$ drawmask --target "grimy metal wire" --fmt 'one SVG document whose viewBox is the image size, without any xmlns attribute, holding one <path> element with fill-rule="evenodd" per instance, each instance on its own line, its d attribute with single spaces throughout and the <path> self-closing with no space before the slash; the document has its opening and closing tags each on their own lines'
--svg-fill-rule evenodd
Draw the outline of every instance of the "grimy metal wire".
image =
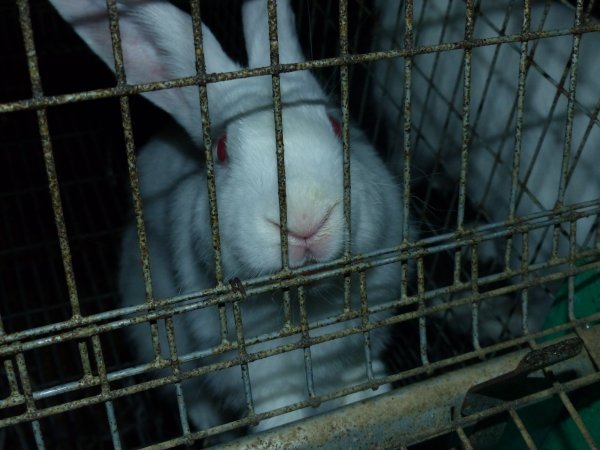
<svg viewBox="0 0 600 450">
<path fill-rule="evenodd" d="M 25 405 L 26 413 L 0 419 L 0 427 L 30 421 L 38 449 L 46 448 L 39 419 L 92 404 L 104 404 L 114 449 L 122 448 L 112 400 L 160 386 L 175 384 L 183 435 L 160 445 L 166 448 L 244 426 L 260 420 L 378 386 L 482 358 L 566 330 L 584 336 L 583 326 L 600 320 L 600 312 L 587 317 L 576 317 L 574 310 L 574 276 L 590 270 L 600 270 L 597 251 L 578 252 L 575 246 L 575 220 L 600 213 L 600 200 L 529 216 L 527 223 L 514 220 L 525 85 L 529 41 L 574 34 L 570 89 L 557 88 L 557 95 L 568 95 L 569 121 L 566 131 L 559 208 L 568 178 L 573 114 L 576 105 L 575 92 L 580 34 L 600 31 L 600 24 L 582 24 L 583 0 L 577 2 L 575 27 L 562 30 L 530 32 L 530 8 L 527 0 L 520 34 L 473 40 L 474 2 L 468 0 L 465 41 L 414 47 L 412 1 L 406 1 L 404 48 L 365 54 L 350 54 L 348 47 L 347 1 L 340 1 L 340 57 L 290 64 L 280 64 L 277 39 L 276 1 L 268 0 L 271 66 L 226 73 L 207 74 L 203 51 L 199 0 L 191 0 L 197 75 L 176 80 L 128 85 L 123 66 L 116 0 L 106 0 L 118 83 L 115 87 L 55 96 L 44 96 L 39 75 L 28 1 L 17 0 L 33 96 L 29 99 L 0 104 L 0 114 L 28 110 L 36 111 L 71 310 L 71 318 L 65 321 L 6 335 L 0 319 L 0 351 L 11 395 L 0 401 L 0 409 Z M 410 177 L 409 163 L 404 167 L 404 241 L 402 246 L 353 257 L 348 238 L 343 260 L 318 265 L 318 274 L 288 267 L 286 224 L 287 217 L 280 75 L 287 72 L 340 66 L 344 161 L 344 215 L 350 236 L 349 105 L 348 65 L 403 56 L 406 90 L 409 94 L 413 69 L 412 58 L 419 54 L 464 49 L 462 154 L 457 232 L 414 242 L 408 240 Z M 129 174 L 146 291 L 146 304 L 81 317 L 78 296 L 46 114 L 48 107 L 111 97 L 119 97 Z M 216 194 L 207 91 L 207 83 L 271 74 L 276 134 L 283 272 L 244 282 L 245 295 L 253 295 L 271 291 L 274 287 L 285 290 L 286 328 L 275 336 L 244 337 L 239 306 L 243 294 L 225 284 L 222 275 Z M 164 299 L 154 299 L 136 164 L 129 101 L 130 95 L 185 86 L 198 86 L 207 164 L 207 177 L 217 286 L 194 294 Z M 476 47 L 521 42 L 517 115 L 516 148 L 513 164 L 510 216 L 505 223 L 481 227 L 474 231 L 464 229 L 466 170 L 470 140 L 470 90 L 471 50 Z M 477 305 L 481 300 L 512 292 L 523 291 L 523 309 L 526 313 L 527 289 L 539 283 L 568 278 L 568 305 L 570 322 L 483 348 L 475 331 L 473 338 L 474 349 L 458 356 L 434 362 L 428 360 L 425 315 L 463 305 Z M 477 245 L 487 240 L 527 233 L 535 229 L 558 224 L 570 221 L 570 255 L 561 258 L 555 250 L 553 261 L 530 264 L 525 256 L 520 270 L 480 277 L 475 257 L 470 280 L 465 282 L 455 273 L 453 285 L 431 290 L 424 289 L 423 257 L 454 250 L 456 268 L 461 266 L 461 248 L 468 245 L 476 256 Z M 194 433 L 190 429 L 181 384 L 186 379 L 234 366 L 241 366 L 249 415 L 237 421 Z M 304 351 L 309 398 L 305 401 L 259 414 L 254 414 L 248 363 L 297 348 Z M 362 332 L 369 371 L 368 381 L 327 395 L 317 395 L 313 386 L 311 345 Z M 377 379 L 372 374 L 369 341 L 372 330 L 418 318 L 422 366 Z M 481 419 L 507 410 L 529 448 L 536 448 L 516 410 L 524 405 L 558 394 L 590 448 L 596 448 L 590 433 L 568 396 L 570 391 L 599 382 L 600 374 L 595 372 L 566 383 L 556 383 L 551 388 L 452 422 L 437 429 L 455 432 L 465 448 L 473 448 L 464 428 Z M 32 387 L 24 353 L 71 340 L 77 341 L 84 378 L 35 392 Z M 100 338 L 101 334 L 143 322 L 151 323 L 155 363 L 111 372 L 105 365 Z M 178 355 L 172 316 L 215 305 L 219 305 L 222 344 L 221 348 Z M 303 284 L 335 276 L 345 275 L 345 309 L 339 317 L 317 322 L 308 322 Z M 369 308 L 366 299 L 366 271 L 376 266 L 403 261 L 403 296 L 376 308 Z M 36 407 L 36 401 L 95 386 L 100 387 L 100 393 L 42 408 Z M 171 374 L 125 387 L 113 388 L 111 383 L 134 375 L 169 368 Z M 182 366 L 187 362 L 234 349 L 238 355 L 227 361 L 186 370 Z M 411 161 L 411 96 L 404 96 L 404 157 Z M 246 349 L 250 345 L 300 333 L 300 341 L 249 354 Z M 419 309 L 372 322 L 366 313 L 416 303 Z M 298 287 L 301 317 L 299 326 L 289 320 L 289 292 Z M 417 294 L 409 295 L 406 288 L 406 267 L 409 260 L 417 261 Z M 361 310 L 350 308 L 350 274 L 359 273 Z M 165 319 L 170 359 L 161 359 L 157 320 Z M 442 294 L 467 290 L 471 293 L 442 305 L 426 306 L 426 301 Z M 338 321 L 349 321 L 344 331 L 311 337 L 310 332 Z M 225 306 L 233 306 L 237 341 L 228 342 Z M 488 289 L 493 283 L 520 276 L 520 281 L 498 289 Z M 584 339 L 591 358 L 599 359 L 597 348 Z M 597 114 L 600 102 L 587 127 L 600 126 Z M 595 256 L 597 261 L 576 265 L 575 259 Z M 478 329 L 478 309 L 473 307 L 473 327 Z M 545 273 L 548 268 L 568 266 L 559 273 Z M 91 342 L 95 373 L 90 358 L 87 342 Z M 360 325 L 349 325 L 353 319 L 361 319 Z M 525 239 L 524 255 L 529 254 Z"/>
<path fill-rule="evenodd" d="M 465 389 L 482 379 L 493 379 L 496 373 L 505 373 L 527 361 L 532 354 L 522 351 L 491 360 L 476 368 L 468 368 L 457 370 L 445 377 L 433 378 L 396 391 L 390 395 L 375 399 L 373 408 L 366 411 L 357 404 L 327 416 L 309 418 L 301 426 L 291 426 L 284 429 L 266 433 L 260 441 L 249 437 L 223 448 L 248 448 L 269 449 L 269 444 L 280 438 L 289 449 L 318 448 L 334 441 L 342 448 L 355 447 L 362 444 L 363 448 L 401 448 L 420 441 L 432 428 L 439 432 L 451 432 L 456 433 L 484 419 L 529 405 L 562 393 L 566 394 L 580 387 L 598 382 L 600 373 L 584 374 L 579 378 L 512 401 L 503 402 L 490 408 L 480 409 L 475 401 L 470 407 L 464 403 Z M 580 353 L 574 360 L 565 361 L 557 372 L 565 373 L 587 359 Z M 533 361 L 539 356 L 543 359 L 555 352 L 560 353 L 558 343 L 539 350 Z M 424 398 L 428 398 L 427 413 L 423 414 L 422 403 Z M 364 438 L 359 431 L 363 429 L 369 430 Z M 471 442 L 465 432 L 464 441 Z M 566 347 L 572 346 L 574 340 L 570 340 Z M 597 346 L 590 346 L 596 350 Z"/>
</svg>

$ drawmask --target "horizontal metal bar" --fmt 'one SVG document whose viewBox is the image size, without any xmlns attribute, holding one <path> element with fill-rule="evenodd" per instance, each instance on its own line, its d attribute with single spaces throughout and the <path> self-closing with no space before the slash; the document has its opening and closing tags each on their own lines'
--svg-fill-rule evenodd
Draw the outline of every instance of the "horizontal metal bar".
<svg viewBox="0 0 600 450">
<path fill-rule="evenodd" d="M 455 371 L 398 389 L 386 394 L 338 409 L 334 411 L 305 419 L 300 423 L 293 423 L 262 433 L 246 437 L 224 445 L 220 449 L 271 449 L 276 442 L 277 448 L 302 449 L 330 448 L 334 449 L 361 448 L 397 448 L 400 444 L 409 445 L 443 432 L 463 428 L 483 418 L 540 401 L 560 392 L 566 392 L 596 383 L 600 380 L 600 372 L 582 373 L 582 367 L 592 367 L 584 351 L 578 356 L 560 364 L 558 371 L 576 371 L 580 378 L 563 384 L 560 388 L 555 387 L 509 402 L 504 402 L 500 405 L 462 418 L 457 413 L 469 389 L 483 380 L 494 378 L 516 368 L 528 351 L 522 350 L 493 360 Z M 179 441 L 175 439 L 168 443 L 173 446 Z"/>
<path fill-rule="evenodd" d="M 424 374 L 430 374 L 438 370 L 480 359 L 504 350 L 525 344 L 529 341 L 554 334 L 560 331 L 567 331 L 577 327 L 587 326 L 591 323 L 600 319 L 600 312 L 588 317 L 515 339 L 471 352 L 392 375 L 367 383 L 350 387 L 326 396 L 320 396 L 309 401 L 273 411 L 256 417 L 263 419 L 311 405 L 313 401 L 323 402 L 367 389 Z M 40 418 L 72 409 L 99 403 L 104 401 L 175 383 L 213 371 L 235 366 L 242 362 L 238 357 L 231 360 L 183 372 L 177 376 L 173 375 L 160 378 L 119 389 L 114 390 L 103 395 L 96 395 L 79 400 L 65 403 L 41 410 L 36 411 L 36 417 Z M 299 342 L 281 346 L 265 351 L 253 353 L 247 358 L 248 362 L 283 352 L 302 348 L 304 343 Z M 0 427 L 31 420 L 31 415 L 26 415 L 0 420 Z M 90 387 L 100 385 L 100 380 L 96 378 L 84 380 L 78 387 Z M 13 397 L 5 406 L 13 406 L 22 403 L 23 399 Z M 213 434 L 231 429 L 227 428 L 217 428 L 208 434 Z M 320 339 L 315 339 L 315 342 L 328 340 L 331 336 L 325 335 Z M 127 370 L 119 371 L 121 375 L 133 375 L 133 373 L 126 374 Z M 241 423 L 236 426 L 248 425 L 253 421 L 249 419 L 248 423 Z M 108 374 L 107 378 L 110 382 L 115 374 Z M 32 398 L 42 398 L 37 391 Z M 47 390 L 45 396 L 55 394 Z M 166 360 L 162 368 L 169 366 Z M 596 345 L 594 340 L 591 345 Z M 384 322 L 390 323 L 390 320 Z"/>
<path fill-rule="evenodd" d="M 26 342 L 17 341 L 0 346 L 0 357 L 6 356 L 70 340 L 83 338 L 137 324 L 216 305 L 223 302 L 233 301 L 238 298 L 236 292 L 227 295 L 194 302 L 175 307 L 171 306 L 156 308 L 142 316 L 118 320 L 100 325 L 92 323 L 73 330 Z M 550 281 L 561 279 L 591 270 L 597 270 L 600 266 L 600 260 L 591 263 L 562 270 L 558 273 L 542 276 L 484 293 L 467 296 L 463 298 L 425 308 L 415 313 L 408 313 L 401 315 L 403 321 L 440 311 L 447 310 L 462 305 L 470 304 L 475 300 L 479 300 L 517 291 L 529 287 Z M 326 326 L 332 323 L 359 318 L 359 312 L 350 312 L 327 320 L 311 323 L 310 330 Z M 451 286 L 427 292 L 426 298 L 433 298 L 441 294 L 454 292 L 470 286 L 469 282 L 462 286 Z M 380 310 L 419 302 L 420 298 L 414 298 L 408 301 L 404 299 L 397 301 L 391 301 L 377 308 L 372 308 L 370 312 L 376 312 Z M 274 287 L 260 288 L 253 290 L 247 290 L 250 295 L 258 293 L 268 292 L 274 288 L 281 289 L 282 284 Z M 297 279 L 283 285 L 287 287 L 297 287 L 307 283 L 302 279 Z M 293 329 L 286 333 L 276 334 L 272 339 L 296 333 L 298 329 Z M 502 275 L 506 278 L 512 278 L 520 273 L 514 270 Z M 532 278 L 534 267 L 530 266 L 522 272 Z M 260 336 L 255 342 L 249 342 L 248 346 L 262 341 Z M 148 310 L 143 306 L 128 309 Z M 372 323 L 370 327 L 375 328 L 378 324 Z M 560 265 L 563 261 L 558 261 L 554 264 Z M 493 277 L 493 281 L 497 281 L 499 277 Z M 219 353 L 232 349 L 222 349 Z M 599 252 L 594 250 L 594 255 Z"/>
<path fill-rule="evenodd" d="M 163 89 L 200 85 L 237 79 L 291 72 L 301 70 L 311 70 L 351 64 L 360 64 L 380 60 L 401 57 L 406 57 L 453 50 L 535 40 L 575 34 L 591 33 L 600 31 L 600 25 L 595 23 L 579 27 L 550 31 L 541 31 L 482 39 L 478 39 L 403 49 L 367 53 L 363 54 L 350 54 L 346 56 L 309 61 L 298 63 L 280 64 L 275 67 L 264 67 L 228 72 L 207 74 L 206 77 L 194 76 L 186 77 L 174 80 L 119 86 L 111 88 L 93 90 L 54 96 L 49 96 L 4 103 L 0 105 L 0 113 L 4 113 L 36 109 L 84 101 L 131 95 Z"/>
<path fill-rule="evenodd" d="M 249 296 L 267 292 L 276 289 L 295 287 L 339 275 L 362 271 L 385 264 L 410 260 L 444 251 L 452 250 L 476 242 L 503 237 L 516 233 L 573 220 L 577 218 L 600 214 L 600 199 L 593 201 L 567 207 L 558 215 L 552 211 L 532 215 L 511 223 L 505 222 L 482 226 L 477 230 L 466 230 L 461 233 L 449 233 L 400 246 L 353 257 L 350 261 L 338 260 L 246 281 L 244 285 Z M 147 312 L 147 305 L 141 304 L 135 306 L 118 309 L 5 335 L 0 335 L 0 356 L 45 345 L 59 341 L 88 336 L 98 332 L 108 331 L 144 321 L 139 318 L 121 319 L 108 324 L 98 325 L 94 324 L 130 315 Z M 145 320 L 151 320 L 173 314 L 236 300 L 238 295 L 233 293 L 228 285 L 203 290 L 197 293 L 184 295 L 154 302 L 155 311 L 147 315 Z M 531 265 L 527 268 L 527 273 L 531 273 L 538 269 L 551 267 L 547 264 Z M 37 343 L 27 345 L 20 341 L 40 337 Z M 195 304 L 176 307 L 175 304 L 196 300 Z M 503 275 L 504 278 L 517 275 L 519 271 L 512 271 Z M 592 251 L 578 255 L 578 258 L 596 254 Z M 492 279 L 484 277 L 479 280 L 498 281 L 498 277 Z M 440 291 L 429 291 L 430 296 L 439 295 Z M 546 219 L 546 221 L 533 224 L 529 221 Z M 95 326 L 100 327 L 85 331 L 85 326 Z M 557 260 L 553 265 L 557 265 L 566 261 Z M 47 334 L 54 335 L 47 338 L 40 338 Z M 60 332 L 65 334 L 61 337 L 56 334 Z M 459 288 L 470 287 L 466 285 Z"/>
</svg>

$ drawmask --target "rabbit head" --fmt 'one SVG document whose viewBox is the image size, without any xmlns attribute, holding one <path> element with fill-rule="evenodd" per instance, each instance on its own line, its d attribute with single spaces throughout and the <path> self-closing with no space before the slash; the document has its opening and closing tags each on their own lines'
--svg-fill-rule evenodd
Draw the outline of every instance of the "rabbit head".
<svg viewBox="0 0 600 450">
<path fill-rule="evenodd" d="M 279 205 L 272 81 L 271 75 L 243 78 L 207 84 L 223 263 L 226 276 L 253 276 L 281 269 Z M 340 120 L 317 81 L 307 70 L 280 74 L 282 110 L 289 260 L 291 267 L 334 259 L 342 254 L 346 226 L 343 211 L 343 162 Z M 191 17 L 167 2 L 152 0 L 119 2 L 119 18 L 127 82 L 136 83 L 196 76 L 196 61 Z M 391 177 L 359 130 L 351 130 L 352 226 L 351 244 L 353 252 L 364 252 L 399 243 L 398 226 L 391 232 L 383 224 L 390 219 L 387 204 L 396 200 L 393 214 L 400 214 L 397 189 Z M 106 20 L 90 22 L 89 16 L 104 14 L 104 0 L 83 1 L 51 0 L 57 8 L 98 55 L 112 68 L 112 48 Z M 172 115 L 198 145 L 204 144 L 202 138 L 198 87 L 159 90 L 141 94 Z M 267 0 L 250 0 L 243 4 L 242 15 L 249 68 L 270 66 Z M 277 1 L 277 15 L 280 64 L 304 61 L 296 31 L 294 15 L 288 0 Z M 227 56 L 209 29 L 202 24 L 201 32 L 207 72 L 231 72 L 242 68 Z M 195 204 L 197 222 L 191 231 L 208 267 L 212 266 L 212 244 L 206 201 Z"/>
</svg>

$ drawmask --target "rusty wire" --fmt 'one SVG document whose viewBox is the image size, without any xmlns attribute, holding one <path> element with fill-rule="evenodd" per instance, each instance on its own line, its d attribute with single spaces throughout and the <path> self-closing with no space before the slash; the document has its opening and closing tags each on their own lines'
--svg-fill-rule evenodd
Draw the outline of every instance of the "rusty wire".
<svg viewBox="0 0 600 450">
<path fill-rule="evenodd" d="M 354 257 L 350 264 L 338 261 L 316 265 L 317 273 L 306 276 L 303 269 L 292 270 L 289 274 L 279 274 L 258 278 L 247 283 L 248 296 L 271 291 L 270 283 L 277 283 L 279 287 L 289 288 L 328 278 L 335 275 L 355 272 L 398 261 L 405 261 L 458 248 L 474 241 L 511 235 L 516 232 L 523 232 L 533 229 L 563 222 L 569 217 L 573 220 L 600 212 L 600 200 L 573 207 L 564 208 L 560 217 L 548 212 L 535 214 L 529 217 L 547 219 L 539 223 L 522 222 L 512 226 L 505 222 L 479 228 L 480 234 L 454 234 L 437 236 L 423 240 L 408 247 L 402 247 L 386 255 L 387 251 Z M 156 312 L 148 312 L 145 305 L 127 307 L 54 324 L 4 335 L 0 340 L 4 344 L 0 351 L 0 357 L 66 340 L 91 336 L 95 331 L 104 332 L 172 314 L 179 314 L 196 309 L 233 301 L 238 297 L 227 287 L 216 287 L 203 290 L 198 293 L 183 295 L 156 302 Z M 592 262 L 560 273 L 541 275 L 536 278 L 463 299 L 423 309 L 424 313 L 436 311 L 509 292 L 513 292 L 551 280 L 562 279 L 594 268 L 600 264 Z M 521 271 L 513 269 L 507 273 L 500 273 L 478 278 L 478 285 L 482 287 L 521 274 L 529 274 L 569 262 L 571 258 L 565 257 L 553 261 L 528 266 Z M 458 292 L 472 285 L 470 281 L 457 283 L 452 286 L 431 290 L 402 301 L 403 304 L 417 303 L 447 293 Z M 577 253 L 582 259 L 598 255 L 596 250 Z M 131 318 L 122 318 L 135 313 L 144 315 Z M 47 334 L 54 335 L 52 341 L 45 338 Z M 574 214 L 583 208 L 588 208 L 578 215 Z M 419 317 L 424 314 L 417 314 L 413 317 Z"/>
<path fill-rule="evenodd" d="M 207 74 L 205 79 L 194 76 L 165 81 L 134 84 L 61 95 L 47 96 L 16 101 L 0 104 L 0 113 L 30 110 L 84 101 L 123 96 L 128 96 L 157 90 L 199 85 L 224 81 L 305 70 L 312 70 L 349 64 L 360 64 L 385 59 L 402 58 L 424 54 L 433 53 L 526 41 L 533 41 L 561 36 L 591 33 L 600 31 L 600 24 L 593 23 L 571 28 L 548 31 L 537 31 L 524 34 L 507 35 L 469 41 L 462 41 L 425 46 L 420 46 L 409 49 L 398 49 L 360 54 L 350 54 L 345 57 L 326 58 L 298 63 L 279 64 L 277 68 L 267 67 L 240 70 L 233 72 L 213 73 Z M 600 119 L 596 118 L 593 123 L 600 124 Z"/>
<path fill-rule="evenodd" d="M 575 221 L 600 213 L 600 200 L 562 209 L 562 198 L 568 181 L 573 112 L 577 106 L 575 94 L 579 39 L 583 33 L 600 32 L 600 24 L 582 24 L 583 0 L 578 0 L 575 27 L 547 32 L 530 31 L 529 4 L 527 0 L 520 34 L 473 40 L 474 1 L 467 1 L 467 17 L 464 41 L 423 47 L 414 47 L 412 1 L 406 3 L 404 48 L 365 54 L 350 54 L 348 46 L 347 1 L 340 1 L 340 57 L 290 64 L 279 64 L 276 1 L 269 0 L 270 67 L 207 75 L 203 56 L 199 1 L 192 1 L 197 75 L 176 80 L 130 85 L 126 82 L 120 46 L 116 2 L 108 0 L 117 87 L 53 96 L 44 96 L 36 62 L 28 0 L 17 0 L 33 93 L 33 98 L 0 104 L 0 113 L 36 110 L 72 314 L 70 320 L 6 335 L 0 327 L 0 351 L 10 390 L 10 397 L 0 400 L 0 409 L 24 404 L 25 413 L 0 419 L 0 427 L 31 421 L 38 448 L 45 448 L 39 419 L 97 403 L 104 403 L 114 448 L 122 448 L 112 400 L 168 384 L 175 384 L 183 435 L 161 444 L 164 449 L 254 423 L 258 421 L 385 384 L 453 367 L 530 343 L 536 339 L 575 329 L 600 321 L 600 313 L 577 319 L 574 310 L 574 276 L 592 270 L 600 270 L 597 251 L 580 252 L 575 246 Z M 352 256 L 348 238 L 342 260 L 317 265 L 309 272 L 288 267 L 286 223 L 287 217 L 280 75 L 291 71 L 340 66 L 344 161 L 344 213 L 347 237 L 350 231 L 349 102 L 348 66 L 388 58 L 404 57 L 406 92 L 410 92 L 414 55 L 464 49 L 461 173 L 456 232 L 417 242 L 408 241 L 410 182 L 410 163 L 404 166 L 404 243 L 399 247 L 362 255 Z M 72 261 L 45 110 L 53 106 L 119 96 L 131 187 L 146 290 L 146 304 L 81 317 Z M 206 157 L 217 286 L 198 293 L 166 299 L 154 299 L 152 288 L 128 97 L 141 92 L 198 85 Z M 221 269 L 216 193 L 211 148 L 210 116 L 206 83 L 271 74 L 278 167 L 282 273 L 247 281 L 237 291 L 224 284 Z M 516 140 L 512 170 L 510 212 L 507 222 L 471 231 L 464 226 L 468 155 L 471 138 L 470 111 L 471 52 L 474 47 L 521 42 Z M 564 35 L 574 35 L 571 82 L 568 90 L 557 89 L 557 95 L 567 95 L 570 119 L 566 128 L 559 202 L 555 211 L 533 215 L 525 221 L 515 218 L 516 192 L 517 188 L 529 41 Z M 472 328 L 478 330 L 478 305 L 481 300 L 512 292 L 522 292 L 523 337 L 482 348 L 477 333 L 473 332 L 473 351 L 433 363 L 427 355 L 426 316 L 461 305 L 473 305 Z M 248 417 L 198 432 L 191 432 L 180 383 L 188 379 L 234 366 L 241 366 Z M 309 399 L 257 415 L 254 411 L 248 364 L 262 358 L 301 348 L 304 352 Z M 570 222 L 570 251 L 568 257 L 555 256 L 552 262 L 529 264 L 527 238 L 524 242 L 521 268 L 480 278 L 476 256 L 478 243 L 501 237 L 525 236 L 533 229 L 555 225 L 554 242 L 558 241 L 558 224 Z M 315 391 L 310 347 L 316 344 L 359 333 L 363 336 L 369 381 L 322 396 Z M 419 321 L 421 367 L 380 378 L 374 376 L 371 365 L 370 332 L 375 329 L 415 319 Z M 598 371 L 456 421 L 446 430 L 455 432 L 466 448 L 473 448 L 464 427 L 507 410 L 529 448 L 536 448 L 516 409 L 557 394 L 591 448 L 594 441 L 567 393 L 600 382 Z M 283 289 L 289 318 L 289 289 L 298 287 L 301 319 L 297 327 L 287 320 L 284 329 L 275 336 L 245 337 L 239 303 L 247 297 L 275 289 Z M 81 380 L 35 391 L 31 385 L 24 353 L 76 339 L 83 371 Z M 100 338 L 103 333 L 150 321 L 156 362 L 119 371 L 111 371 L 105 365 Z M 222 341 L 218 348 L 187 355 L 178 355 L 172 317 L 194 310 L 216 306 L 220 310 Z M 527 289 L 547 281 L 567 278 L 569 322 L 535 333 L 527 334 Z M 370 268 L 402 260 L 403 295 L 382 306 L 381 310 L 414 304 L 418 309 L 376 321 L 368 316 L 379 309 L 369 307 L 366 292 L 366 273 Z M 303 285 L 338 275 L 345 276 L 345 309 L 339 316 L 319 322 L 308 321 Z M 429 291 L 425 288 L 423 257 L 449 250 L 454 251 L 455 271 L 453 285 Z M 100 393 L 38 409 L 35 401 L 98 386 Z M 411 161 L 411 96 L 404 96 L 404 160 Z M 167 367 L 169 374 L 125 387 L 111 388 L 111 382 L 142 373 L 158 373 Z M 250 354 L 246 348 L 254 344 L 300 334 L 300 340 Z M 182 367 L 183 363 L 229 352 L 236 353 L 230 359 L 189 370 Z M 471 245 L 472 258 L 471 277 L 467 282 L 460 280 L 461 247 Z M 350 275 L 359 272 L 361 310 L 355 312 L 350 306 Z M 425 301 L 445 293 L 466 291 L 470 294 L 443 305 L 427 306 Z M 411 296 L 407 291 L 407 261 L 417 261 L 417 293 Z M 165 319 L 170 357 L 161 358 L 157 321 Z M 228 341 L 225 305 L 232 305 L 237 339 L 232 344 Z M 311 337 L 310 332 L 339 321 L 349 324 L 343 331 Z M 490 291 L 487 286 L 519 276 L 521 281 Z M 599 104 L 589 121 L 588 134 L 593 125 L 600 126 L 598 116 Z M 92 368 L 86 338 L 90 338 L 96 375 Z M 544 273 L 549 268 L 557 268 L 565 264 L 569 267 L 559 273 Z M 589 255 L 597 260 L 581 264 L 574 263 Z"/>
</svg>

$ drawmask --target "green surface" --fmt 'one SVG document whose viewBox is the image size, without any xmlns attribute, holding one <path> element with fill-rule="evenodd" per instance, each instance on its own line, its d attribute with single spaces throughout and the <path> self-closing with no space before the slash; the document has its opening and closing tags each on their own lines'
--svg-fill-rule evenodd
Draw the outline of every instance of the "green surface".
<svg viewBox="0 0 600 450">
<path fill-rule="evenodd" d="M 561 400 L 556 395 L 552 398 L 518 410 L 518 414 L 538 448 L 544 450 L 577 450 L 590 448 L 587 444 L 578 428 L 566 410 Z M 574 313 L 576 318 L 586 317 L 600 311 L 600 271 L 592 270 L 574 276 Z M 600 445 L 600 386 L 592 386 L 574 392 L 569 396 L 596 445 Z M 546 320 L 545 329 L 568 322 L 568 285 L 565 281 L 558 292 L 556 298 Z M 510 421 L 495 449 L 516 449 L 527 448 L 521 435 L 512 421 Z M 552 340 L 567 333 L 564 332 L 551 335 Z M 543 338 L 540 342 L 547 340 Z"/>
</svg>

